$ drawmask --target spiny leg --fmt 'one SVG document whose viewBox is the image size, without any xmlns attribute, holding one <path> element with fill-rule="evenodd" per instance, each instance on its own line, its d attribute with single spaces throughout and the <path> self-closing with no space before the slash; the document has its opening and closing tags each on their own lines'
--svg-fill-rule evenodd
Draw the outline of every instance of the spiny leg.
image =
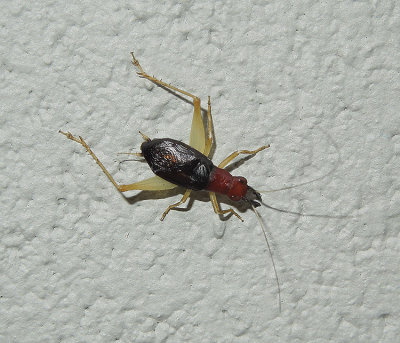
<svg viewBox="0 0 400 343">
<path fill-rule="evenodd" d="M 82 137 L 77 138 L 73 136 L 70 132 L 64 132 L 60 130 L 59 132 L 64 135 L 68 138 L 82 145 L 88 152 L 100 167 L 104 173 L 112 183 L 116 187 L 118 191 L 123 192 L 130 190 L 162 190 L 171 189 L 177 187 L 177 186 L 164 180 L 157 176 L 152 177 L 132 184 L 126 185 L 119 185 L 114 179 L 98 158 L 83 139 Z"/>
<path fill-rule="evenodd" d="M 208 154 L 211 148 L 212 138 L 212 126 L 211 113 L 210 98 L 209 103 L 207 115 L 208 123 L 208 133 L 207 142 L 202 118 L 201 111 L 200 99 L 196 96 L 188 92 L 171 85 L 160 80 L 146 73 L 141 66 L 138 60 L 134 56 L 133 52 L 131 52 L 133 65 L 139 69 L 138 75 L 147 79 L 151 81 L 160 86 L 165 87 L 190 97 L 193 99 L 194 112 L 193 114 L 191 130 L 190 139 L 189 145 L 208 156 Z"/>
<path fill-rule="evenodd" d="M 168 214 L 170 210 L 186 202 L 186 201 L 190 195 L 191 191 L 190 189 L 187 189 L 184 194 L 180 201 L 169 206 L 168 207 L 163 213 L 160 219 L 162 222 L 167 214 Z"/>
<path fill-rule="evenodd" d="M 121 191 L 119 186 L 104 166 L 86 143 L 80 135 L 79 139 L 75 137 L 69 132 L 66 133 L 60 130 L 59 133 L 63 134 L 64 135 L 69 139 L 74 141 L 82 145 L 92 157 L 100 167 L 104 173 L 112 183 L 117 189 L 119 191 Z"/>
<path fill-rule="evenodd" d="M 217 200 L 216 195 L 214 192 L 210 192 L 209 194 L 212 205 L 215 213 L 219 215 L 224 215 L 222 214 L 230 213 L 234 215 L 238 218 L 243 222 L 243 220 L 240 215 L 235 212 L 232 208 L 225 210 L 221 210 L 220 208 Z"/>
<path fill-rule="evenodd" d="M 144 71 L 139 62 L 135 57 L 132 51 L 131 54 L 133 59 L 132 62 L 134 66 L 136 66 L 139 70 L 138 75 L 147 79 L 157 84 L 158 85 L 171 89 L 177 92 L 181 93 L 190 97 L 194 100 L 199 98 L 194 95 L 186 91 L 180 89 L 176 87 L 162 81 L 152 76 L 151 76 Z"/>
<path fill-rule="evenodd" d="M 270 147 L 270 145 L 266 145 L 261 147 L 256 150 L 251 151 L 249 150 L 239 150 L 234 152 L 224 159 L 218 166 L 219 168 L 223 168 L 230 162 L 240 154 L 248 154 L 253 155 L 265 149 Z"/>
</svg>

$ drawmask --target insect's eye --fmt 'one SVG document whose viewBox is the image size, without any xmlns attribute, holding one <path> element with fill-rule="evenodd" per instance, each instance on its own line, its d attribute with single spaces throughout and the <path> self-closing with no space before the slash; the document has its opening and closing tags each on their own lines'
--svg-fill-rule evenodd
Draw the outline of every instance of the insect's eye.
<svg viewBox="0 0 400 343">
<path fill-rule="evenodd" d="M 230 199 L 234 201 L 237 201 L 241 200 L 242 197 L 241 196 L 233 195 L 234 196 L 230 196 Z"/>
<path fill-rule="evenodd" d="M 238 177 L 239 182 L 243 184 L 246 184 L 247 182 L 247 180 L 246 179 L 242 177 Z"/>
</svg>

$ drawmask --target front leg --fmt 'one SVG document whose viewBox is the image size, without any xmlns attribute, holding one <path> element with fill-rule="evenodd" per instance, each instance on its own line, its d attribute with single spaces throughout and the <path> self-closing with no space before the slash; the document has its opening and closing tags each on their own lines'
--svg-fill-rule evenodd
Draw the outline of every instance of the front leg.
<svg viewBox="0 0 400 343">
<path fill-rule="evenodd" d="M 123 192 L 131 190 L 147 190 L 154 191 L 172 189 L 177 186 L 157 176 L 154 176 L 147 179 L 132 184 L 126 185 L 119 185 L 114 179 L 98 158 L 80 135 L 79 138 L 75 137 L 69 132 L 64 132 L 60 130 L 59 132 L 64 135 L 69 139 L 74 141 L 82 145 L 88 152 L 100 167 L 104 173 L 116 188 L 119 192 Z"/>
<path fill-rule="evenodd" d="M 239 150 L 234 152 L 224 159 L 218 166 L 219 168 L 223 168 L 230 162 L 240 154 L 247 154 L 254 155 L 259 152 L 265 149 L 270 147 L 270 145 L 265 145 L 267 146 L 263 146 L 257 149 L 252 151 L 248 150 Z"/>
<path fill-rule="evenodd" d="M 244 221 L 239 214 L 235 212 L 232 208 L 225 210 L 221 210 L 218 203 L 216 196 L 217 195 L 213 192 L 210 192 L 209 194 L 212 205 L 215 213 L 219 215 L 224 215 L 222 214 L 230 213 L 234 215 L 243 222 Z"/>
</svg>

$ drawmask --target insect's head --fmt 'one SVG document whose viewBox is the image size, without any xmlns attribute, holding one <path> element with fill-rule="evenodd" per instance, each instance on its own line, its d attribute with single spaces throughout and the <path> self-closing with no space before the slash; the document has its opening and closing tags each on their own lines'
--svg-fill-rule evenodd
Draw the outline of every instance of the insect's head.
<svg viewBox="0 0 400 343">
<path fill-rule="evenodd" d="M 252 187 L 248 186 L 246 195 L 243 199 L 251 204 L 255 207 L 258 207 L 262 205 L 260 203 L 262 200 L 260 193 L 253 189 Z"/>
<path fill-rule="evenodd" d="M 236 201 L 243 200 L 251 204 L 255 207 L 260 206 L 260 203 L 255 200 L 261 201 L 261 195 L 255 190 L 251 187 L 247 185 L 247 181 L 246 178 L 239 176 L 234 176 L 229 190 L 227 194 L 231 200 Z"/>
</svg>

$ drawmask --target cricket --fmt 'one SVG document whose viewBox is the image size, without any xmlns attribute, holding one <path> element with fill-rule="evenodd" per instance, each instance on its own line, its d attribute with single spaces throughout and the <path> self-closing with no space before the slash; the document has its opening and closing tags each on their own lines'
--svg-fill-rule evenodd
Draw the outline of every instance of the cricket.
<svg viewBox="0 0 400 343">
<path fill-rule="evenodd" d="M 180 201 L 172 204 L 163 212 L 160 220 L 163 221 L 168 213 L 173 209 L 185 203 L 189 197 L 192 191 L 207 191 L 214 211 L 218 215 L 234 216 L 243 221 L 240 215 L 232 208 L 221 209 L 216 194 L 224 195 L 233 201 L 244 202 L 255 214 L 262 230 L 272 263 L 278 290 L 279 311 L 281 312 L 281 296 L 279 280 L 270 246 L 264 225 L 256 207 L 260 206 L 262 194 L 247 184 L 246 178 L 239 176 L 233 176 L 224 168 L 233 160 L 240 155 L 254 155 L 270 147 L 270 145 L 264 145 L 254 150 L 238 150 L 231 153 L 216 166 L 208 156 L 213 144 L 213 122 L 211 114 L 211 102 L 209 96 L 206 119 L 206 130 L 203 121 L 200 98 L 186 91 L 164 82 L 146 73 L 131 51 L 133 65 L 137 68 L 139 77 L 144 78 L 163 88 L 168 89 L 175 93 L 179 93 L 192 99 L 194 109 L 193 114 L 190 135 L 189 144 L 170 138 L 156 138 L 152 139 L 139 131 L 144 140 L 140 147 L 141 153 L 128 153 L 145 159 L 155 176 L 131 184 L 123 185 L 118 184 L 81 136 L 74 136 L 69 132 L 58 131 L 69 139 L 81 144 L 96 162 L 113 185 L 121 193 L 132 190 L 153 191 L 169 190 L 181 186 L 185 191 Z"/>
</svg>

